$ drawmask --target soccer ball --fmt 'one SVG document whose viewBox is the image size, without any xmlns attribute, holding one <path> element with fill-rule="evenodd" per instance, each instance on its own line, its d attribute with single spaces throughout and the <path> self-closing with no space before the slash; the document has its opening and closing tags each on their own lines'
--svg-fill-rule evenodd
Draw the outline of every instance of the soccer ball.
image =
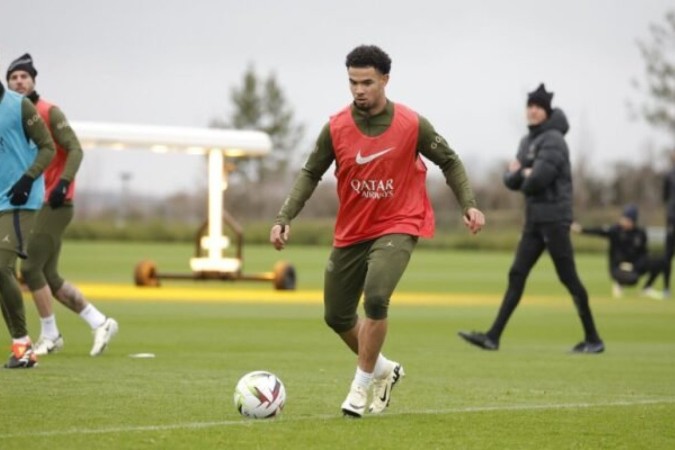
<svg viewBox="0 0 675 450">
<path fill-rule="evenodd" d="M 251 418 L 260 419 L 275 417 L 280 414 L 284 406 L 286 398 L 285 388 L 281 380 L 275 375 L 266 371 L 256 371 L 245 374 L 238 382 L 234 392 L 234 402 L 235 406 L 241 415 Z"/>
</svg>

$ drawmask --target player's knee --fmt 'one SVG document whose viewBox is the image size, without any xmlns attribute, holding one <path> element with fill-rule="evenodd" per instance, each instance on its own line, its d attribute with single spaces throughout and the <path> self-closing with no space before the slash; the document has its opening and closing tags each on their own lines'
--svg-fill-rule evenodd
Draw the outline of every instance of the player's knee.
<svg viewBox="0 0 675 450">
<path fill-rule="evenodd" d="M 33 291 L 40 289 L 45 286 L 47 282 L 44 276 L 39 268 L 34 265 L 30 263 L 30 260 L 25 260 L 22 265 L 21 273 L 23 280 L 32 292 Z"/>
<path fill-rule="evenodd" d="M 389 298 L 384 296 L 378 295 L 371 295 L 365 297 L 364 304 L 364 308 L 366 317 L 373 320 L 382 320 L 387 318 L 389 302 Z"/>
<path fill-rule="evenodd" d="M 324 316 L 324 320 L 327 325 L 335 332 L 339 334 L 343 333 L 350 330 L 355 326 L 357 322 L 357 318 L 356 314 L 348 316 L 326 313 Z"/>
<path fill-rule="evenodd" d="M 526 271 L 516 266 L 512 266 L 510 270 L 508 275 L 509 283 L 512 285 L 522 283 L 524 283 L 527 275 Z"/>
<path fill-rule="evenodd" d="M 50 288 L 51 292 L 54 293 L 58 292 L 63 285 L 65 281 L 60 277 L 58 273 L 46 273 L 45 276 L 46 283 Z"/>
</svg>

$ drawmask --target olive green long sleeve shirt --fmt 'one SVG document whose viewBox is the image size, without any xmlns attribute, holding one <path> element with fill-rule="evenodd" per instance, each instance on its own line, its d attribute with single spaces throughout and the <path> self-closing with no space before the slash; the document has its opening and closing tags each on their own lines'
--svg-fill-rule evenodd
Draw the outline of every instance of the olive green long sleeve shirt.
<svg viewBox="0 0 675 450">
<path fill-rule="evenodd" d="M 59 178 L 69 181 L 73 180 L 81 164 L 83 157 L 83 152 L 79 141 L 62 111 L 57 106 L 51 108 L 49 116 L 50 127 L 54 141 L 67 152 L 66 162 L 63 171 Z"/>
<path fill-rule="evenodd" d="M 26 97 L 22 101 L 22 120 L 24 132 L 27 138 L 33 141 L 37 147 L 37 155 L 32 165 L 27 169 L 26 174 L 34 179 L 41 175 L 48 166 L 55 154 L 55 147 L 47 126 L 40 117 L 34 105 Z M 4 95 L 4 87 L 0 86 L 0 101 Z"/>
<path fill-rule="evenodd" d="M 461 207 L 463 212 L 476 205 L 475 198 L 462 162 L 456 152 L 450 147 L 445 139 L 437 133 L 429 121 L 420 115 L 417 151 L 439 167 L 443 172 L 447 185 L 451 188 Z M 325 172 L 330 168 L 335 159 L 334 149 L 330 133 L 330 127 L 328 122 L 323 128 L 318 138 L 314 149 L 296 179 L 274 223 L 283 224 L 288 224 L 300 213 L 306 202 L 311 196 Z M 376 115 L 370 116 L 352 106 L 352 116 L 360 131 L 369 136 L 377 136 L 383 133 L 391 125 L 394 109 L 394 103 L 388 101 L 384 110 Z"/>
</svg>

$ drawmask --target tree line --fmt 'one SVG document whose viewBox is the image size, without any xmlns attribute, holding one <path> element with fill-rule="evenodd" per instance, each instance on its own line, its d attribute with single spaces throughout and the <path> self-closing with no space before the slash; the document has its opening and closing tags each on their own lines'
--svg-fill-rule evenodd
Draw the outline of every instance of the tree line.
<svg viewBox="0 0 675 450">
<path fill-rule="evenodd" d="M 626 203 L 636 203 L 642 208 L 643 223 L 655 225 L 663 221 L 662 184 L 666 172 L 670 170 L 675 147 L 675 9 L 666 13 L 663 21 L 649 26 L 647 38 L 636 41 L 644 63 L 644 77 L 631 82 L 641 101 L 629 103 L 628 110 L 637 119 L 646 121 L 656 130 L 664 131 L 673 145 L 662 149 L 646 149 L 644 159 L 636 163 L 616 162 L 602 173 L 597 173 L 584 155 L 591 154 L 583 149 L 573 152 L 579 159 L 573 161 L 575 213 L 579 216 L 597 217 L 597 221 L 608 220 Z M 231 88 L 228 104 L 232 111 L 223 117 L 213 118 L 211 127 L 263 130 L 270 135 L 273 143 L 272 153 L 267 158 L 239 163 L 231 174 L 229 186 L 225 200 L 227 208 L 243 221 L 272 221 L 298 169 L 291 163 L 303 159 L 304 153 L 299 146 L 304 136 L 305 126 L 296 120 L 293 110 L 274 72 L 262 77 L 252 64 L 245 70 L 240 84 Z M 491 217 L 491 224 L 514 224 L 521 219 L 523 198 L 504 188 L 500 181 L 506 160 L 488 168 L 488 177 L 469 174 L 475 182 L 473 187 L 479 204 Z M 131 202 L 143 206 L 127 212 L 139 220 L 160 216 L 168 220 L 197 222 L 206 216 L 206 191 L 192 196 L 178 195 L 170 199 L 171 209 L 159 204 L 150 207 L 142 201 Z M 457 209 L 452 207 L 455 201 L 440 175 L 429 179 L 429 196 L 436 207 L 438 224 L 444 226 L 460 226 Z M 334 218 L 338 206 L 333 181 L 327 176 L 301 213 L 304 218 Z"/>
</svg>

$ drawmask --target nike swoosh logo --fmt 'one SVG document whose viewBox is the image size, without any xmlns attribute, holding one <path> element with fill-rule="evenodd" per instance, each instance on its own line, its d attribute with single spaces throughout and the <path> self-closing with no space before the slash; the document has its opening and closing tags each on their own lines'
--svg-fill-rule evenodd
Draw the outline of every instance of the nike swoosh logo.
<svg viewBox="0 0 675 450">
<path fill-rule="evenodd" d="M 366 164 L 380 157 L 394 149 L 396 147 L 390 147 L 383 150 L 370 155 L 365 157 L 361 155 L 360 150 L 358 152 L 355 159 L 357 164 L 360 165 Z"/>
<path fill-rule="evenodd" d="M 388 395 L 389 387 L 387 386 L 383 394 L 380 398 L 380 399 L 382 402 L 386 402 L 388 397 Z"/>
</svg>

